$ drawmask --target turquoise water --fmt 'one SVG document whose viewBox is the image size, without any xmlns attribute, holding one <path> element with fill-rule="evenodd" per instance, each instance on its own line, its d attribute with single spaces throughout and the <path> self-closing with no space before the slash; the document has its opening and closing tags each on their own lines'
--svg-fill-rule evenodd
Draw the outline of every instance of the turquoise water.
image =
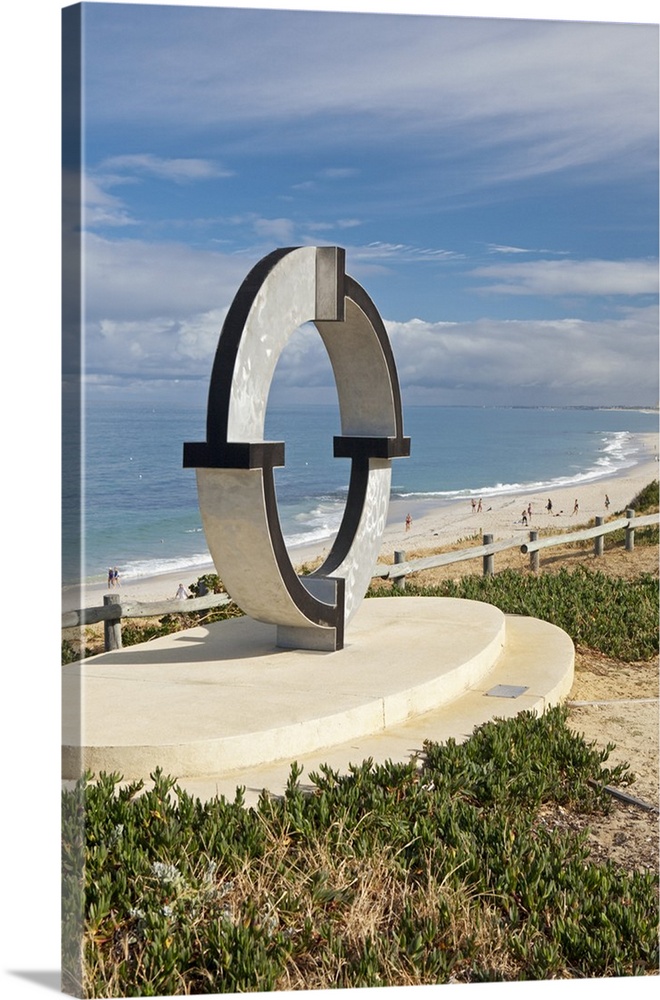
<svg viewBox="0 0 660 1000">
<path fill-rule="evenodd" d="M 205 407 L 121 403 L 121 408 L 106 399 L 87 406 L 83 452 L 84 514 L 82 530 L 64 502 L 63 582 L 76 583 L 80 572 L 73 554 L 75 535 L 80 530 L 83 538 L 82 573 L 87 581 L 104 580 L 109 566 L 118 566 L 123 579 L 193 568 L 210 560 L 198 510 L 194 470 L 182 469 L 182 442 L 205 439 Z M 411 458 L 393 460 L 392 501 L 401 500 L 412 513 L 421 506 L 448 503 L 458 498 L 589 482 L 624 470 L 639 461 L 637 434 L 657 431 L 657 414 L 622 410 L 442 407 L 404 407 L 405 433 L 412 438 Z M 334 406 L 268 408 L 266 438 L 285 441 L 287 464 L 276 472 L 279 515 L 288 545 L 309 544 L 330 537 L 340 523 L 348 484 L 349 462 L 332 457 L 332 437 L 340 432 L 338 412 Z"/>
</svg>

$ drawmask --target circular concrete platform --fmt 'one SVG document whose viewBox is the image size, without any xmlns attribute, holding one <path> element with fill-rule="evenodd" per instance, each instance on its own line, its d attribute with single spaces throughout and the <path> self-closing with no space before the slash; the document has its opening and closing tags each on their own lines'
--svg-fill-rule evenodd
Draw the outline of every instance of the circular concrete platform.
<svg viewBox="0 0 660 1000">
<path fill-rule="evenodd" d="M 225 772 L 289 758 L 382 731 L 453 701 L 490 674 L 501 656 L 506 640 L 506 616 L 489 604 L 449 598 L 403 597 L 365 600 L 347 632 L 345 649 L 334 652 L 316 652 L 275 648 L 275 628 L 244 617 L 195 628 L 140 645 L 110 652 L 63 668 L 63 777 L 76 778 L 84 771 L 118 771 L 126 778 L 146 777 L 158 767 L 178 777 Z"/>
</svg>

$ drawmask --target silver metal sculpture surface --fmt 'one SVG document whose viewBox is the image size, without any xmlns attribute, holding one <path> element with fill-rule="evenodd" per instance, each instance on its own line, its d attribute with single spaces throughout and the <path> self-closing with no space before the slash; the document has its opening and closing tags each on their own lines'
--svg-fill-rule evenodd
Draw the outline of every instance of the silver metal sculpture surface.
<svg viewBox="0 0 660 1000">
<path fill-rule="evenodd" d="M 281 248 L 264 257 L 246 277 L 229 309 L 217 347 L 209 388 L 206 442 L 184 444 L 184 466 L 196 469 L 199 505 L 208 546 L 218 572 L 232 598 L 250 617 L 277 625 L 277 646 L 332 651 L 344 647 L 344 627 L 356 612 L 370 582 L 387 519 L 392 458 L 410 455 L 410 438 L 404 438 L 400 392 L 392 350 L 379 313 L 364 289 L 344 271 L 345 251 L 338 247 Z M 325 562 L 310 576 L 297 576 L 287 552 L 278 516 L 273 469 L 284 464 L 284 443 L 263 440 L 268 393 L 278 359 L 296 328 L 313 321 L 328 351 L 337 386 L 342 434 L 334 438 L 334 456 L 352 459 L 347 503 L 338 533 Z"/>
</svg>

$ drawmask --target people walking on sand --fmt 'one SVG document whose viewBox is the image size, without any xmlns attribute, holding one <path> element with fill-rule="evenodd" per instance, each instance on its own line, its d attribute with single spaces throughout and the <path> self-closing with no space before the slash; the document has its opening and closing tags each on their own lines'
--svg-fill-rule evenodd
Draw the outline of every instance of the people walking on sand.
<svg viewBox="0 0 660 1000">
<path fill-rule="evenodd" d="M 532 506 L 531 501 L 528 505 L 527 510 L 528 519 L 531 520 L 532 512 Z"/>
<path fill-rule="evenodd" d="M 175 599 L 180 600 L 186 599 L 190 596 L 189 592 L 185 586 L 181 583 L 180 583 L 176 592 Z"/>
<path fill-rule="evenodd" d="M 610 500 L 608 495 L 606 493 L 605 498 L 605 506 L 606 510 L 609 508 L 610 504 Z"/>
<path fill-rule="evenodd" d="M 482 499 L 480 498 L 478 502 L 477 509 L 477 513 L 481 513 L 482 511 Z"/>
<path fill-rule="evenodd" d="M 471 499 L 471 503 L 472 513 L 474 514 L 476 511 L 476 502 L 474 498 Z"/>
<path fill-rule="evenodd" d="M 115 587 L 118 587 L 120 585 L 119 580 L 119 573 L 117 567 L 115 566 L 112 571 L 113 579 L 113 584 L 111 584 Z"/>
<path fill-rule="evenodd" d="M 579 509 L 578 499 L 576 498 L 574 502 L 574 509 L 573 507 L 572 515 L 576 515 L 578 513 Z"/>
<path fill-rule="evenodd" d="M 522 513 L 522 524 L 527 527 L 528 522 L 527 511 L 524 507 Z"/>
<path fill-rule="evenodd" d="M 409 512 L 406 516 L 405 521 L 405 528 L 406 532 L 409 531 L 412 525 L 412 518 Z"/>
<path fill-rule="evenodd" d="M 550 498 L 549 498 L 546 505 L 546 509 L 548 513 L 548 514 L 552 514 L 552 502 Z"/>
<path fill-rule="evenodd" d="M 114 587 L 114 575 L 113 568 L 109 568 L 108 571 L 108 588 L 110 588 Z"/>
</svg>

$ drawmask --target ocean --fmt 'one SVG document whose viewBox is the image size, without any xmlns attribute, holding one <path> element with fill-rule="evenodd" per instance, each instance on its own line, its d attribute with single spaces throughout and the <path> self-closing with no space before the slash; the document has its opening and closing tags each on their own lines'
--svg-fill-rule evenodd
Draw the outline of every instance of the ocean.
<svg viewBox="0 0 660 1000">
<path fill-rule="evenodd" d="M 74 536 L 81 528 L 63 503 L 63 583 L 77 583 L 81 574 L 88 584 L 105 580 L 109 566 L 117 566 L 123 579 L 135 579 L 165 572 L 187 571 L 190 577 L 210 559 L 199 515 L 194 471 L 182 468 L 183 441 L 205 440 L 206 406 L 194 406 L 94 400 L 87 403 L 82 454 L 84 491 L 82 570 L 75 558 Z M 399 518 L 463 498 L 520 492 L 590 482 L 622 471 L 639 461 L 637 434 L 658 431 L 658 414 L 629 410 L 404 406 L 404 432 L 411 437 L 411 457 L 393 460 L 390 516 Z M 275 472 L 279 515 L 288 546 L 307 545 L 329 539 L 340 524 L 348 485 L 349 461 L 332 457 L 332 437 L 340 432 L 338 409 L 333 406 L 268 407 L 266 438 L 285 441 L 286 465 Z"/>
</svg>

